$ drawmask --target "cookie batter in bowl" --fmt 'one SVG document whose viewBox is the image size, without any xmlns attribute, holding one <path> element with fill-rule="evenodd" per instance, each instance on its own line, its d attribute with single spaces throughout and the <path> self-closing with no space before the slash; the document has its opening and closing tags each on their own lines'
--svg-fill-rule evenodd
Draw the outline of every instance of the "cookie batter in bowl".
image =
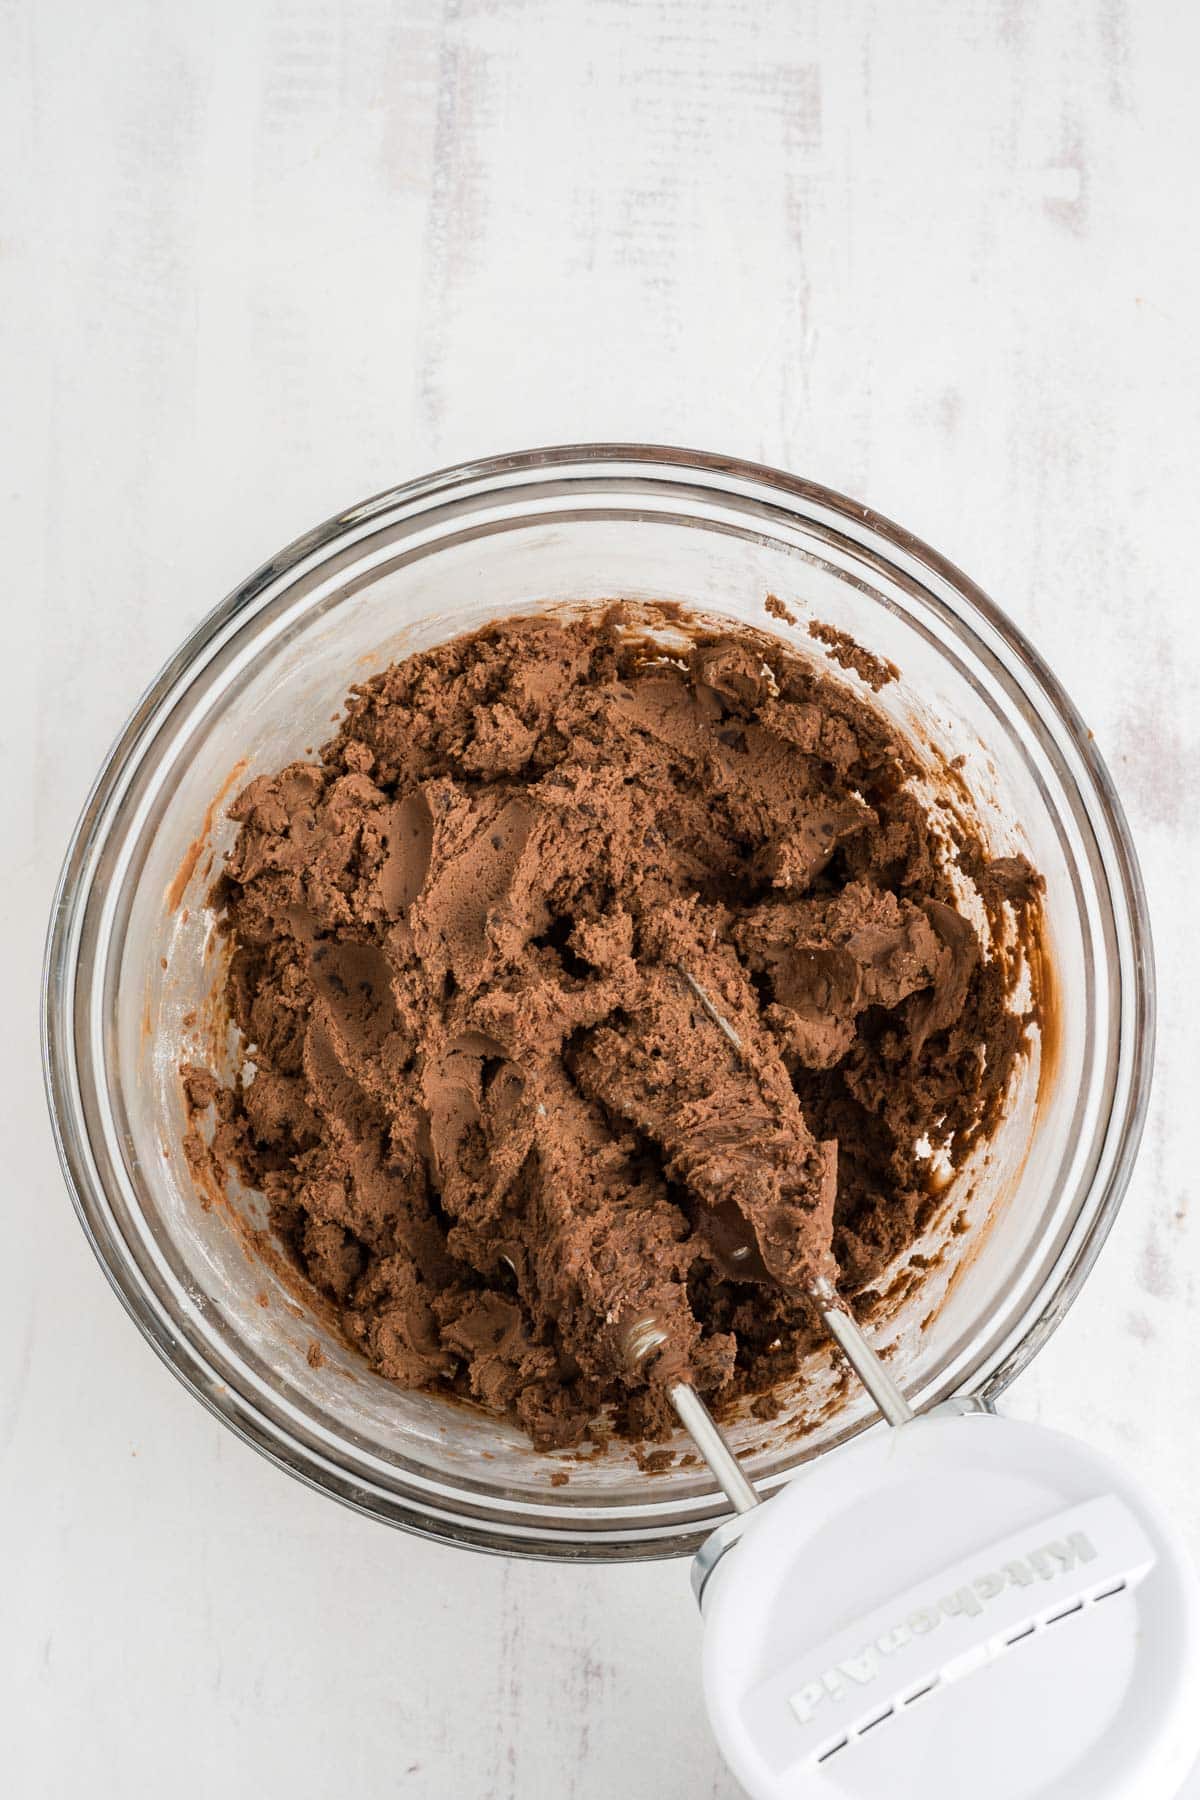
<svg viewBox="0 0 1200 1800">
<path fill-rule="evenodd" d="M 994 1126 L 1039 1005 L 1023 949 L 1037 933 L 1040 879 L 1021 857 L 988 860 L 967 823 L 950 833 L 919 798 L 916 757 L 869 696 L 891 669 L 844 646 L 853 686 L 759 631 L 693 631 L 687 653 L 667 652 L 619 605 L 570 618 L 511 618 L 412 656 L 356 688 L 321 756 L 252 780 L 230 809 L 240 831 L 212 896 L 232 948 L 226 995 L 247 1059 L 232 1087 L 189 1065 L 190 1159 L 208 1179 L 231 1166 L 269 1201 L 271 1225 L 301 1274 L 336 1307 L 344 1333 L 380 1373 L 407 1387 L 448 1390 L 518 1419 L 541 1448 L 670 1431 L 661 1368 L 681 1373 L 717 1405 L 749 1393 L 769 1415 L 773 1385 L 794 1374 L 818 1335 L 804 1290 L 816 1272 L 835 1271 L 859 1310 L 870 1310 L 873 1281 L 927 1226 L 947 1177 Z M 621 1324 L 648 1309 L 667 1327 L 665 1351 L 632 1382 L 621 1353 Z M 717 1000 L 747 1049 L 738 1059 L 698 1003 L 689 975 Z"/>
<path fill-rule="evenodd" d="M 795 1069 L 794 1087 L 814 1142 L 839 1141 L 836 1245 L 845 1293 L 914 1405 L 993 1403 L 1047 1340 L 1080 1288 L 1121 1202 L 1145 1113 L 1154 1028 L 1150 936 L 1135 855 L 1111 783 L 1084 723 L 1034 650 L 971 581 L 901 528 L 811 482 L 722 457 L 624 445 L 532 451 L 425 476 L 349 509 L 273 557 L 194 630 L 152 684 L 100 772 L 65 859 L 47 954 L 43 1036 L 51 1107 L 64 1169 L 91 1244 L 130 1315 L 183 1385 L 233 1431 L 302 1481 L 376 1519 L 435 1539 L 508 1554 L 606 1562 L 692 1552 L 727 1509 L 680 1433 L 647 1453 L 619 1438 L 601 1455 L 604 1426 L 636 1427 L 618 1385 L 577 1446 L 539 1453 L 514 1412 L 463 1402 L 475 1357 L 421 1389 L 388 1378 L 348 1341 L 342 1304 L 313 1288 L 267 1216 L 303 1172 L 262 1138 L 254 1147 L 275 1196 L 215 1152 L 225 1191 L 214 1191 L 211 1137 L 239 1107 L 234 1090 L 268 1062 L 229 1021 L 228 974 L 235 947 L 207 899 L 241 831 L 227 805 L 250 781 L 317 758 L 352 685 L 369 685 L 388 664 L 447 655 L 455 637 L 532 614 L 561 626 L 626 598 L 616 633 L 635 668 L 688 665 L 699 637 L 754 639 L 770 669 L 793 657 L 798 705 L 828 678 L 842 707 L 867 707 L 898 751 L 910 807 L 930 822 L 946 903 L 971 925 L 1008 1013 L 1037 1015 L 1001 1100 L 984 1100 L 974 1149 L 952 1168 L 940 1139 L 857 1130 L 891 1103 L 887 1027 L 921 999 L 859 1014 L 856 1047 L 838 1072 Z M 688 1292 L 694 1310 L 718 1301 L 742 1346 L 719 1409 L 725 1433 L 761 1495 L 859 1434 L 873 1412 L 821 1343 L 803 1355 L 804 1318 L 770 1338 L 757 1322 L 778 1297 L 766 1282 L 733 1284 L 702 1258 L 710 1207 L 683 1184 L 698 1248 Z M 882 1268 L 887 1240 L 867 1204 L 904 1190 L 932 1221 Z M 978 1090 L 979 1057 L 966 1043 L 934 1126 Z M 468 1276 L 466 1287 L 512 1298 L 513 1273 L 503 1261 L 494 1280 Z M 768 976 L 736 952 L 765 1014 Z M 180 1063 L 211 1070 L 185 1105 Z M 841 844 L 823 880 L 841 881 L 852 842 Z M 756 875 L 751 906 L 787 895 Z M 1045 888 L 1022 902 L 1026 858 Z"/>
</svg>

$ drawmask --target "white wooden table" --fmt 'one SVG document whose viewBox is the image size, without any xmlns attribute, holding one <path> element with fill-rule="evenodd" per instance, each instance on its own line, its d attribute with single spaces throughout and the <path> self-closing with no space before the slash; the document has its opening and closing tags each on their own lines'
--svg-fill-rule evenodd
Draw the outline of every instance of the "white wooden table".
<svg viewBox="0 0 1200 1800">
<path fill-rule="evenodd" d="M 1141 1467 L 1200 1548 L 1200 1234 L 1191 1146 L 1197 1120 L 1200 620 L 1189 544 L 1200 443 L 1195 229 L 1197 13 L 1170 0 L 904 0 L 904 4 L 751 0 L 213 0 L 201 7 L 147 0 L 11 0 L 0 12 L 0 271 L 3 337 L 5 1015 L 0 1037 L 5 1185 L 0 1362 L 0 1681 L 5 1791 L 19 1797 L 278 1796 L 725 1800 L 736 1792 L 705 1735 L 697 1678 L 698 1629 L 682 1565 L 580 1572 L 467 1557 L 371 1526 L 277 1474 L 187 1399 L 130 1327 L 102 1280 L 68 1206 L 43 1115 L 34 1026 L 40 941 L 60 853 L 95 766 L 138 692 L 186 629 L 264 555 L 348 501 L 459 456 L 548 442 L 616 437 L 722 449 L 807 472 L 905 522 L 965 566 L 1033 634 L 1093 725 L 1130 809 L 1152 899 L 1163 993 L 1157 1094 L 1136 1178 L 1108 1250 L 1072 1316 L 1011 1397 L 1015 1412 L 1057 1421 Z"/>
</svg>

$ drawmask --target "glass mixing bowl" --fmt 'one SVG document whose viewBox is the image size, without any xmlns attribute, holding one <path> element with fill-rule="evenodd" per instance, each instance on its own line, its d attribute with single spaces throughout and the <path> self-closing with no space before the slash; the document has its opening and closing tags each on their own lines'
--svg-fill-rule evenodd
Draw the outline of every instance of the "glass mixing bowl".
<svg viewBox="0 0 1200 1800">
<path fill-rule="evenodd" d="M 1144 895 L 1124 816 L 1090 734 L 1039 656 L 982 593 L 937 554 L 865 508 L 804 480 L 715 456 L 636 446 L 579 446 L 497 458 L 427 476 L 357 506 L 302 538 L 253 575 L 194 632 L 146 693 L 99 775 L 71 843 L 54 906 L 45 974 L 43 1033 L 48 1092 L 63 1166 L 85 1229 L 110 1281 L 149 1341 L 190 1390 L 238 1434 L 298 1477 L 370 1515 L 429 1536 L 511 1554 L 604 1560 L 688 1553 L 728 1512 L 703 1467 L 642 1474 L 625 1446 L 588 1460 L 536 1455 L 519 1432 L 469 1406 L 399 1389 L 372 1374 L 298 1298 L 253 1238 L 262 1202 L 233 1185 L 228 1205 L 201 1206 L 180 1147 L 185 1125 L 177 1069 L 198 1019 L 220 1029 L 221 954 L 204 901 L 212 861 L 233 838 L 221 802 L 254 772 L 273 770 L 323 741 L 350 683 L 391 660 L 508 613 L 621 597 L 682 602 L 688 609 L 767 626 L 809 657 L 824 654 L 804 628 L 815 617 L 849 633 L 903 671 L 878 701 L 932 759 L 958 757 L 994 854 L 1024 849 L 1045 878 L 1049 1027 L 1015 1087 L 1001 1132 L 952 1186 L 926 1249 L 940 1253 L 919 1279 L 902 1259 L 871 1329 L 916 1405 L 965 1394 L 990 1402 L 1030 1359 L 1065 1313 L 1111 1224 L 1128 1178 L 1146 1107 L 1153 1038 L 1153 979 Z M 729 1434 L 762 1489 L 864 1427 L 871 1409 L 822 1351 L 775 1421 L 739 1417 Z M 763 613 L 770 592 L 798 615 L 794 628 Z"/>
</svg>

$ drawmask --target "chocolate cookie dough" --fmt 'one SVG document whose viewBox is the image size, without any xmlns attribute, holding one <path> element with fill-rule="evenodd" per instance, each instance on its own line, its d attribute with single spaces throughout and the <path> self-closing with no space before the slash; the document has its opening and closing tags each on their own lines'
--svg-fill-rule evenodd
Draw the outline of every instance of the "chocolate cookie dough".
<svg viewBox="0 0 1200 1800">
<path fill-rule="evenodd" d="M 667 655 L 615 606 L 572 621 L 519 617 L 406 659 L 351 692 L 340 729 L 319 757 L 251 781 L 231 810 L 241 829 L 212 898 L 232 945 L 227 996 L 246 1062 L 231 1088 L 187 1070 L 191 1106 L 216 1116 L 211 1152 L 194 1126 L 191 1152 L 215 1156 L 268 1198 L 274 1232 L 377 1371 L 402 1384 L 450 1390 L 519 1419 L 540 1446 L 567 1445 L 600 1430 L 652 1437 L 670 1426 L 661 1374 L 682 1371 L 713 1401 L 766 1390 L 795 1369 L 815 1336 L 805 1288 L 824 1272 L 858 1300 L 932 1215 L 938 1165 L 957 1165 L 995 1121 L 1031 1018 L 1010 1005 L 1013 959 L 994 946 L 1036 906 L 1037 877 L 1022 863 L 986 864 L 966 834 L 947 850 L 914 792 L 912 757 L 866 694 L 798 659 L 768 634 L 696 635 L 688 651 Z M 659 1359 L 629 1377 L 622 1332 L 650 1312 L 669 1334 Z M 947 859 L 971 862 L 985 938 L 960 911 Z M 739 1055 L 695 991 L 697 982 L 740 1037 Z"/>
</svg>

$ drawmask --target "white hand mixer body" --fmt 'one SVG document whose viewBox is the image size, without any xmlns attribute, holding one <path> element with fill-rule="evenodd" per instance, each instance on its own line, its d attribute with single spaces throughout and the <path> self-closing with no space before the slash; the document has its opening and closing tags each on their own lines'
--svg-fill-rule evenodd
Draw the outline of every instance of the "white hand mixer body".
<svg viewBox="0 0 1200 1800">
<path fill-rule="evenodd" d="M 1200 1754 L 1200 1612 L 1195 1574 L 1173 1531 L 1138 1485 L 1095 1451 L 1058 1433 L 953 1403 L 890 1431 L 876 1431 L 821 1460 L 707 1542 L 695 1563 L 705 1625 L 704 1682 L 709 1715 L 723 1754 L 753 1800 L 910 1800 L 1171 1800 Z"/>
</svg>

